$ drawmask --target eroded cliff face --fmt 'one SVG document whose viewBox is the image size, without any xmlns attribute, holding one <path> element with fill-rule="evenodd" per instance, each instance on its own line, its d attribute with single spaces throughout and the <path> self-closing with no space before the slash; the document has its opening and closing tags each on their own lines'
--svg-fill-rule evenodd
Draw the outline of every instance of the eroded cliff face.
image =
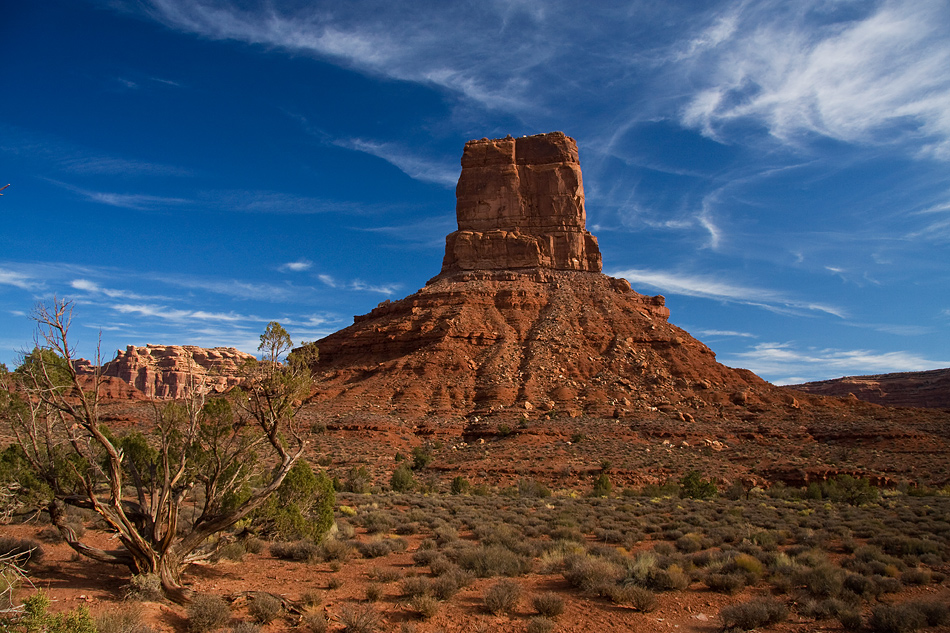
<svg viewBox="0 0 950 633">
<path fill-rule="evenodd" d="M 560 270 L 601 271 L 601 257 L 596 238 L 586 230 L 583 183 L 575 140 L 558 132 L 527 137 L 469 141 L 465 146 L 461 162 L 462 172 L 456 189 L 458 230 L 448 236 L 441 275 L 470 270 L 502 270 L 538 267 Z"/>
<path fill-rule="evenodd" d="M 637 411 L 745 405 L 775 397 L 779 403 L 794 402 L 790 395 L 773 393 L 772 387 L 751 373 L 721 366 L 707 347 L 670 322 L 663 297 L 644 296 L 631 289 L 627 281 L 603 276 L 597 240 L 587 231 L 581 171 L 575 141 L 560 132 L 529 137 L 471 141 L 465 147 L 457 193 L 458 230 L 448 236 L 442 271 L 421 290 L 399 301 L 385 302 L 367 315 L 356 317 L 352 326 L 318 341 L 320 387 L 313 401 L 342 410 L 390 410 L 406 416 L 447 416 L 504 410 L 524 412 L 557 410 L 601 416 L 623 416 Z"/>
<path fill-rule="evenodd" d="M 221 393 L 240 383 L 239 367 L 253 356 L 233 348 L 219 347 L 210 349 L 193 346 L 161 345 L 148 345 L 141 347 L 130 345 L 123 351 L 119 351 L 115 359 L 102 366 L 103 375 L 117 377 L 134 387 L 150 398 L 173 399 L 186 396 L 193 379 L 212 392 Z"/>
</svg>

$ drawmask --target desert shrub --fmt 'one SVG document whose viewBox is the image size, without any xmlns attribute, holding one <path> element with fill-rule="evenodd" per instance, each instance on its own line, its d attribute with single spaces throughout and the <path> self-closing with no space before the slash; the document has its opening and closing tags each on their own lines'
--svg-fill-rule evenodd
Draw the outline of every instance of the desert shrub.
<svg viewBox="0 0 950 633">
<path fill-rule="evenodd" d="M 614 602 L 620 604 L 628 604 L 635 609 L 641 612 L 646 613 L 654 611 L 658 605 L 658 600 L 654 592 L 649 589 L 635 585 L 625 585 L 627 586 L 617 587 L 611 592 L 610 599 Z"/>
<path fill-rule="evenodd" d="M 298 460 L 288 473 L 274 494 L 268 497 L 264 504 L 252 513 L 251 518 L 264 534 L 272 538 L 279 538 L 284 540 L 307 539 L 318 541 L 332 528 L 334 517 L 335 493 L 332 482 L 324 472 L 314 472 L 313 468 L 304 460 Z"/>
<path fill-rule="evenodd" d="M 532 600 L 532 604 L 535 610 L 542 616 L 549 618 L 555 618 L 563 613 L 564 609 L 564 599 L 555 592 L 546 592 L 535 596 Z"/>
<path fill-rule="evenodd" d="M 693 470 L 685 474 L 679 481 L 679 495 L 684 498 L 705 499 L 716 495 L 718 491 L 716 484 L 712 480 L 704 479 L 698 471 Z"/>
<path fill-rule="evenodd" d="M 52 614 L 48 613 L 50 598 L 43 591 L 38 591 L 24 600 L 22 618 L 19 624 L 29 633 L 96 633 L 96 626 L 88 610 L 84 605 L 67 612 Z M 6 625 L 2 628 L 6 631 Z"/>
<path fill-rule="evenodd" d="M 336 539 L 328 539 L 319 545 L 318 554 L 318 558 L 325 561 L 343 561 L 349 558 L 353 551 L 353 547 L 348 542 Z"/>
<path fill-rule="evenodd" d="M 248 612 L 255 621 L 261 624 L 268 624 L 277 618 L 280 614 L 283 608 L 281 601 L 273 595 L 265 593 L 255 594 L 248 606 Z"/>
<path fill-rule="evenodd" d="M 441 601 L 434 596 L 425 594 L 420 594 L 412 597 L 409 602 L 410 608 L 426 620 L 430 619 L 436 615 L 441 605 Z"/>
<path fill-rule="evenodd" d="M 926 625 L 927 621 L 926 617 L 912 605 L 906 604 L 893 605 L 889 604 L 881 604 L 873 608 L 868 623 L 868 628 L 874 633 L 904 633 L 917 630 Z"/>
<path fill-rule="evenodd" d="M 342 608 L 338 619 L 345 633 L 371 633 L 377 630 L 381 623 L 381 618 L 376 609 L 369 605 L 358 605 L 346 604 Z"/>
<path fill-rule="evenodd" d="M 390 514 L 380 511 L 372 511 L 360 516 L 360 524 L 371 534 L 387 532 L 391 530 L 394 524 L 393 518 Z"/>
<path fill-rule="evenodd" d="M 364 558 L 375 558 L 385 556 L 393 551 L 393 543 L 394 539 L 377 538 L 366 542 L 362 542 L 357 545 L 357 549 Z"/>
<path fill-rule="evenodd" d="M 900 592 L 902 588 L 902 584 L 900 580 L 896 578 L 878 575 L 874 575 L 872 579 L 876 586 L 879 593 L 891 594 Z"/>
<path fill-rule="evenodd" d="M 784 604 L 772 599 L 761 599 L 724 607 L 719 613 L 725 629 L 734 629 L 749 630 L 784 621 L 789 613 Z"/>
<path fill-rule="evenodd" d="M 880 593 L 876 584 L 869 578 L 862 575 L 849 573 L 845 575 L 843 582 L 843 589 L 865 599 L 873 597 Z"/>
<path fill-rule="evenodd" d="M 508 579 L 502 579 L 489 588 L 486 592 L 484 599 L 486 608 L 491 614 L 498 615 L 513 611 L 521 597 L 522 589 L 521 585 L 515 581 Z"/>
<path fill-rule="evenodd" d="M 674 564 L 666 569 L 657 569 L 652 572 L 649 577 L 647 586 L 655 590 L 664 591 L 682 590 L 687 588 L 690 583 L 690 578 L 682 569 L 679 565 Z"/>
<path fill-rule="evenodd" d="M 432 594 L 433 590 L 433 583 L 432 579 L 420 576 L 410 576 L 402 580 L 400 584 L 400 590 L 403 595 L 411 598 L 417 595 Z"/>
<path fill-rule="evenodd" d="M 471 484 L 463 476 L 457 476 L 452 480 L 450 489 L 451 493 L 456 495 L 467 494 L 471 488 Z"/>
<path fill-rule="evenodd" d="M 915 609 L 923 615 L 928 626 L 942 626 L 950 624 L 950 606 L 944 603 L 933 601 L 929 602 L 925 601 L 916 601 L 909 604 Z"/>
<path fill-rule="evenodd" d="M 214 560 L 218 561 L 223 560 L 241 561 L 247 552 L 244 544 L 240 542 L 233 542 L 219 546 L 216 550 L 214 556 Z"/>
<path fill-rule="evenodd" d="M 833 598 L 829 598 L 821 600 L 809 600 L 804 602 L 798 610 L 803 616 L 812 618 L 816 620 L 826 619 L 837 616 L 839 612 L 845 608 L 845 604 L 840 600 Z"/>
<path fill-rule="evenodd" d="M 302 618 L 302 625 L 312 633 L 326 633 L 329 627 L 329 622 L 323 612 L 319 610 L 306 611 Z"/>
<path fill-rule="evenodd" d="M 611 482 L 607 473 L 601 473 L 594 482 L 591 495 L 594 497 L 609 497 L 613 487 Z"/>
<path fill-rule="evenodd" d="M 390 484 L 393 491 L 400 492 L 404 492 L 411 491 L 415 486 L 415 481 L 413 473 L 408 464 L 404 462 L 392 473 Z"/>
<path fill-rule="evenodd" d="M 828 564 L 824 564 L 801 573 L 798 578 L 799 582 L 804 585 L 809 593 L 814 596 L 823 597 L 831 597 L 839 594 L 843 586 L 845 574 L 840 568 L 834 567 Z"/>
<path fill-rule="evenodd" d="M 380 600 L 384 594 L 384 590 L 381 584 L 374 582 L 369 582 L 365 589 L 366 602 L 376 602 Z"/>
<path fill-rule="evenodd" d="M 703 549 L 701 540 L 696 534 L 687 534 L 678 538 L 675 543 L 676 547 L 680 552 L 687 553 L 694 553 Z"/>
<path fill-rule="evenodd" d="M 716 572 L 706 573 L 703 581 L 710 590 L 731 595 L 740 591 L 746 585 L 746 578 L 744 574 L 737 572 L 722 573 Z"/>
<path fill-rule="evenodd" d="M 846 607 L 838 612 L 836 616 L 839 622 L 845 630 L 856 631 L 862 628 L 863 623 L 860 611 L 854 607 Z"/>
<path fill-rule="evenodd" d="M 95 625 L 97 633 L 147 633 L 151 628 L 143 621 L 143 606 L 139 603 L 130 602 L 100 612 L 95 618 Z"/>
<path fill-rule="evenodd" d="M 618 565 L 599 557 L 573 555 L 566 558 L 565 563 L 564 577 L 574 587 L 586 592 L 598 595 L 603 595 L 607 588 L 615 585 L 621 580 L 623 571 Z"/>
<path fill-rule="evenodd" d="M 130 600 L 150 601 L 154 602 L 161 601 L 164 596 L 160 577 L 156 574 L 139 574 L 132 575 L 125 589 L 125 597 Z"/>
<path fill-rule="evenodd" d="M 518 576 L 530 570 L 531 560 L 521 556 L 500 545 L 491 545 L 487 546 L 476 546 L 458 550 L 455 555 L 457 564 L 462 568 L 470 571 L 479 577 L 506 576 Z"/>
<path fill-rule="evenodd" d="M 315 590 L 306 590 L 301 597 L 301 601 L 305 607 L 309 608 L 319 606 L 323 601 L 323 596 L 322 592 Z"/>
<path fill-rule="evenodd" d="M 435 578 L 432 582 L 432 591 L 433 595 L 441 600 L 449 600 L 461 589 L 470 585 L 474 577 L 471 572 L 460 570 L 454 570 Z"/>
<path fill-rule="evenodd" d="M 526 628 L 527 633 L 552 633 L 556 627 L 555 621 L 543 616 L 537 616 L 530 619 Z"/>
<path fill-rule="evenodd" d="M 319 559 L 321 548 L 313 541 L 309 539 L 304 539 L 292 542 L 280 542 L 272 543 L 269 548 L 272 556 L 279 559 L 302 562 L 313 561 Z"/>
<path fill-rule="evenodd" d="M 836 502 L 847 503 L 856 507 L 878 499 L 878 490 L 872 487 L 867 479 L 855 478 L 849 475 L 840 475 L 820 485 L 824 497 Z"/>
<path fill-rule="evenodd" d="M 931 570 L 924 568 L 918 567 L 909 569 L 903 572 L 900 577 L 901 583 L 908 585 L 925 585 L 931 583 Z"/>
<path fill-rule="evenodd" d="M 260 626 L 254 623 L 245 621 L 241 621 L 230 628 L 230 633 L 260 633 Z M 101 630 L 99 633 L 103 633 Z"/>
<path fill-rule="evenodd" d="M 27 566 L 31 564 L 38 564 L 42 559 L 44 555 L 44 551 L 39 543 L 30 539 L 11 537 L 0 537 L 0 557 L 8 557 L 17 565 L 21 567 Z"/>
<path fill-rule="evenodd" d="M 197 594 L 187 606 L 188 628 L 191 633 L 207 633 L 222 628 L 229 620 L 231 616 L 230 606 L 224 599 L 218 596 L 209 594 Z"/>
<path fill-rule="evenodd" d="M 327 580 L 327 586 L 328 590 L 333 590 L 338 589 L 343 586 L 344 582 L 342 578 L 338 576 L 330 576 Z"/>
</svg>

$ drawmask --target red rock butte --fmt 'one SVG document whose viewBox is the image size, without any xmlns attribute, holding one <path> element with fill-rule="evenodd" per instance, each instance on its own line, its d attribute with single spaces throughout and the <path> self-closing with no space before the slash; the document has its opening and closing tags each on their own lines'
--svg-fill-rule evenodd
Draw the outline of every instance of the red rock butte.
<svg viewBox="0 0 950 633">
<path fill-rule="evenodd" d="M 458 230 L 448 236 L 442 273 L 450 273 L 461 270 L 494 270 L 539 267 L 563 270 L 601 271 L 601 257 L 596 238 L 587 231 L 582 175 L 575 140 L 560 132 L 528 137 L 474 140 L 466 143 L 461 161 L 462 171 L 456 190 Z"/>
<path fill-rule="evenodd" d="M 317 342 L 321 357 L 316 366 L 320 386 L 312 401 L 331 411 L 374 411 L 410 417 L 427 416 L 448 417 L 509 411 L 520 415 L 555 409 L 581 415 L 621 417 L 643 411 L 696 409 L 702 407 L 741 406 L 757 402 L 791 403 L 795 400 L 749 372 L 722 366 L 709 348 L 669 322 L 664 299 L 634 292 L 627 281 L 602 275 L 598 241 L 587 231 L 581 170 L 575 141 L 561 132 L 528 137 L 470 141 L 465 147 L 457 193 L 458 230 L 448 236 L 442 271 L 417 292 L 399 301 L 385 301 L 367 315 L 355 317 L 354 324 Z"/>
</svg>

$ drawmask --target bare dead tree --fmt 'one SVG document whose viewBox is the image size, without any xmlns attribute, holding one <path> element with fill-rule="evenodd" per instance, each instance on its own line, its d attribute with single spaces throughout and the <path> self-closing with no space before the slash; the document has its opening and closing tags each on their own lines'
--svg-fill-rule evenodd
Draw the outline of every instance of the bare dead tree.
<svg viewBox="0 0 950 633">
<path fill-rule="evenodd" d="M 312 380 L 307 361 L 282 364 L 269 359 L 247 364 L 243 386 L 229 398 L 207 399 L 207 390 L 191 371 L 188 397 L 155 408 L 155 422 L 147 435 L 138 430 L 117 439 L 102 423 L 100 411 L 103 377 L 97 368 L 90 377 L 79 373 L 69 338 L 73 304 L 55 298 L 51 306 L 39 305 L 32 316 L 37 325 L 36 347 L 13 373 L 26 396 L 27 406 L 11 421 L 15 438 L 35 472 L 50 486 L 53 496 L 47 510 L 68 544 L 79 553 L 96 560 L 127 565 L 134 573 L 159 575 L 166 596 L 177 602 L 188 602 L 191 592 L 181 582 L 186 565 L 209 555 L 201 548 L 213 537 L 249 515 L 274 493 L 305 449 L 305 440 L 296 423 L 296 413 L 309 393 Z M 122 547 L 109 552 L 83 543 L 66 519 L 66 508 L 70 505 L 94 510 L 116 534 Z M 272 351 L 264 333 L 260 349 Z M 186 519 L 182 512 L 192 508 L 193 516 Z M 97 352 L 95 368 L 102 366 Z"/>
</svg>

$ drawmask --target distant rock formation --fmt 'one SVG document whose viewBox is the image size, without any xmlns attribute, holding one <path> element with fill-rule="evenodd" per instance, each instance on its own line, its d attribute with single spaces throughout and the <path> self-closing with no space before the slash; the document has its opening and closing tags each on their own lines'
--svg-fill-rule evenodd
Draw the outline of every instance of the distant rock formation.
<svg viewBox="0 0 950 633">
<path fill-rule="evenodd" d="M 239 367 L 253 356 L 233 348 L 219 347 L 208 349 L 195 346 L 149 345 L 142 347 L 131 345 L 124 351 L 119 351 L 115 359 L 103 365 L 102 375 L 118 377 L 150 398 L 171 399 L 183 397 L 187 392 L 191 375 L 197 378 L 213 392 L 224 392 L 240 382 Z"/>
<path fill-rule="evenodd" d="M 465 147 L 457 193 L 458 230 L 448 236 L 442 272 L 416 293 L 398 301 L 386 302 L 345 329 L 318 341 L 320 388 L 313 401 L 344 410 L 394 411 L 408 417 L 465 415 L 508 410 L 533 415 L 550 410 L 619 418 L 637 412 L 694 410 L 699 407 L 745 407 L 768 401 L 791 406 L 796 400 L 747 371 L 731 369 L 716 362 L 713 351 L 670 322 L 663 297 L 648 297 L 633 291 L 627 281 L 603 276 L 597 240 L 587 231 L 580 166 L 574 140 L 559 132 L 529 137 L 471 141 Z"/>
<path fill-rule="evenodd" d="M 601 271 L 601 256 L 596 238 L 585 229 L 586 218 L 583 185 L 577 147 L 574 139 L 558 132 L 527 137 L 469 141 L 465 146 L 461 162 L 462 172 L 456 189 L 458 230 L 449 235 L 442 270 L 443 275 L 468 270 L 502 270 L 540 267 L 560 270 Z"/>
<path fill-rule="evenodd" d="M 932 408 L 950 408 L 950 368 L 929 371 L 892 373 L 876 375 L 853 376 L 786 386 L 785 388 L 819 395 L 846 397 L 852 396 L 863 401 L 889 406 Z"/>
</svg>

